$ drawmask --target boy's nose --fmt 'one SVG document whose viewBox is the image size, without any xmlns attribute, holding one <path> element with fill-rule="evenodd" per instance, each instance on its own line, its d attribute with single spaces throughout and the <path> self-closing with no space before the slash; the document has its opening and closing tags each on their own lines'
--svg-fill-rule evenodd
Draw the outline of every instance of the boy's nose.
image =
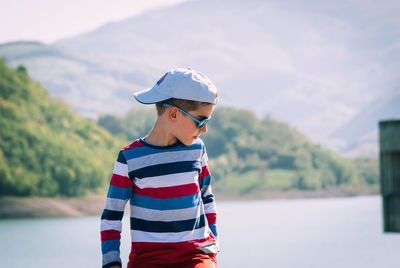
<svg viewBox="0 0 400 268">
<path fill-rule="evenodd" d="M 207 123 L 206 123 L 200 128 L 200 132 L 206 133 L 207 131 Z"/>
</svg>

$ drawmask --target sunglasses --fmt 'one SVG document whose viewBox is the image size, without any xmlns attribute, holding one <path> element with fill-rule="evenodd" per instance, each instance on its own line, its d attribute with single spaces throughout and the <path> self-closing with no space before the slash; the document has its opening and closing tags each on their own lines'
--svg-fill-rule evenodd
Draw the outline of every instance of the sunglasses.
<svg viewBox="0 0 400 268">
<path fill-rule="evenodd" d="M 202 120 L 199 120 L 194 117 L 180 108 L 179 107 L 168 104 L 163 104 L 163 106 L 168 107 L 175 107 L 188 116 L 192 119 L 197 123 L 197 128 L 200 128 L 204 126 L 211 117 L 206 118 Z"/>
</svg>

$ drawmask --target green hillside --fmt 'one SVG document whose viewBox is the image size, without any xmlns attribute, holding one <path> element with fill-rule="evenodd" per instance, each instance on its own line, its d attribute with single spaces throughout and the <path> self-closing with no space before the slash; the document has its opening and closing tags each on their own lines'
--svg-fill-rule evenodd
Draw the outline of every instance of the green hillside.
<svg viewBox="0 0 400 268">
<path fill-rule="evenodd" d="M 113 138 L 109 133 L 99 127 L 93 122 L 83 119 L 74 112 L 63 102 L 53 99 L 41 85 L 28 77 L 25 67 L 21 66 L 16 70 L 12 70 L 7 67 L 4 60 L 0 60 L 0 196 L 8 195 L 25 196 L 78 196 L 104 188 L 109 179 L 118 149 L 123 145 L 124 141 Z"/>
<path fill-rule="evenodd" d="M 328 189 L 337 187 L 368 188 L 376 192 L 378 188 L 378 168 L 376 159 L 364 158 L 352 160 L 343 158 L 330 151 L 313 144 L 301 134 L 287 125 L 267 117 L 260 120 L 251 111 L 229 108 L 221 108 L 217 107 L 208 125 L 208 133 L 202 136 L 206 144 L 211 168 L 215 181 L 215 191 L 236 195 L 245 195 L 266 190 L 315 190 Z M 105 115 L 99 118 L 98 123 L 115 135 L 119 135 L 129 140 L 146 135 L 150 130 L 155 119 L 155 111 L 147 109 L 132 109 L 124 116 L 120 117 Z"/>
</svg>

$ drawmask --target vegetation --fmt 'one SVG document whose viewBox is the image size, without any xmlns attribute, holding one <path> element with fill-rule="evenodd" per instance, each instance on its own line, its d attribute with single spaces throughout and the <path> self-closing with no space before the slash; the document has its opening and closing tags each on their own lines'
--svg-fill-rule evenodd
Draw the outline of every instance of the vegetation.
<svg viewBox="0 0 400 268">
<path fill-rule="evenodd" d="M 77 196 L 103 189 L 109 178 L 118 149 L 124 144 L 124 140 L 114 138 L 106 131 L 88 120 L 83 119 L 71 110 L 65 103 L 52 99 L 42 86 L 29 78 L 26 68 L 21 66 L 14 70 L 9 69 L 3 60 L 0 60 L 0 196 L 8 195 L 23 196 Z"/>
<path fill-rule="evenodd" d="M 156 118 L 155 109 L 132 109 L 124 116 L 103 115 L 98 119 L 98 123 L 102 128 L 93 122 L 83 119 L 75 113 L 63 102 L 54 99 L 37 83 L 30 79 L 23 65 L 12 71 L 0 59 L 0 195 L 29 196 L 78 196 L 106 188 L 118 150 L 130 141 L 148 134 Z M 295 130 L 284 124 L 267 117 L 259 119 L 251 111 L 229 108 L 217 108 L 209 125 L 209 131 L 203 138 L 207 146 L 211 169 L 215 180 L 214 190 L 234 195 L 243 195 L 266 190 L 312 190 L 329 189 L 333 187 L 368 187 L 378 190 L 378 168 L 376 160 L 368 158 L 358 158 L 353 161 L 340 157 L 332 152 L 313 144 Z"/>
<path fill-rule="evenodd" d="M 378 187 L 377 161 L 369 158 L 362 158 L 352 161 L 341 157 L 330 151 L 313 144 L 295 130 L 284 124 L 266 117 L 260 120 L 251 111 L 229 108 L 217 108 L 208 124 L 208 133 L 202 137 L 206 143 L 211 168 L 215 181 L 215 191 L 243 195 L 256 191 L 269 190 L 316 190 L 347 186 L 352 188 L 371 187 L 376 191 Z M 100 117 L 98 123 L 114 134 L 122 136 L 129 140 L 146 135 L 155 121 L 155 111 L 145 109 L 143 110 L 132 109 L 124 117 L 117 117 L 109 115 Z"/>
</svg>

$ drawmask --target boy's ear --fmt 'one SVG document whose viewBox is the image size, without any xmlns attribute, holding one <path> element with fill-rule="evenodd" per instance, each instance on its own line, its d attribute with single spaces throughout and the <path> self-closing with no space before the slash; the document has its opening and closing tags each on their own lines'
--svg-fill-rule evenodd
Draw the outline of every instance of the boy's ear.
<svg viewBox="0 0 400 268">
<path fill-rule="evenodd" d="M 170 109 L 168 109 L 168 117 L 172 119 L 174 121 L 175 121 L 174 118 L 175 120 L 177 116 L 177 112 L 178 110 L 174 107 Z"/>
</svg>

